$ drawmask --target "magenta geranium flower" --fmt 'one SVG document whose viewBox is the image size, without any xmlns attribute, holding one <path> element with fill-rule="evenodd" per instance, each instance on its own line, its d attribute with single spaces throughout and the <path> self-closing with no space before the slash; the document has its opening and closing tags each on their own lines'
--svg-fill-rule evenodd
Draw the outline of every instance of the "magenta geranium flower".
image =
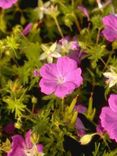
<svg viewBox="0 0 117 156">
<path fill-rule="evenodd" d="M 41 154 L 39 155 L 42 156 L 43 156 L 43 145 L 41 144 L 33 144 L 31 141 L 31 130 L 29 130 L 26 134 L 25 139 L 20 135 L 14 135 L 12 138 L 12 145 L 11 149 L 7 154 L 7 156 L 33 156 Z"/>
<path fill-rule="evenodd" d="M 81 61 L 81 60 L 85 54 L 83 50 L 82 52 L 81 50 L 78 43 L 77 38 L 75 35 L 73 38 L 70 38 L 70 36 L 67 36 L 65 37 L 60 40 L 59 41 L 58 45 L 60 45 L 59 49 L 61 53 L 65 54 L 66 53 L 68 57 L 69 57 L 75 60 L 78 64 L 79 65 Z"/>
<path fill-rule="evenodd" d="M 22 35 L 26 35 L 25 36 L 29 34 L 31 30 L 33 25 L 31 24 L 33 23 L 28 23 L 25 27 L 22 32 L 24 34 Z"/>
<path fill-rule="evenodd" d="M 89 21 L 89 15 L 88 11 L 83 5 L 79 5 L 78 8 L 84 15 L 85 16 L 86 16 Z"/>
<path fill-rule="evenodd" d="M 41 86 L 41 91 L 46 94 L 49 95 L 53 93 L 58 97 L 62 98 L 69 94 L 73 92 L 74 89 L 79 87 L 82 84 L 83 80 L 82 76 L 81 75 L 81 68 L 78 68 L 77 66 L 77 62 L 70 58 L 65 56 L 66 57 L 62 57 L 58 58 L 57 63 L 53 63 L 45 64 L 45 65 L 41 67 L 40 72 L 40 76 L 41 74 L 42 78 L 39 84 L 40 88 Z"/>
<path fill-rule="evenodd" d="M 0 7 L 4 9 L 9 9 L 7 8 L 13 7 L 11 6 L 17 2 L 17 0 L 0 0 Z"/>
<path fill-rule="evenodd" d="M 77 40 L 77 38 L 76 37 L 72 38 L 74 39 L 70 38 L 70 36 L 67 36 L 59 40 L 59 44 L 61 45 L 61 49 L 65 52 L 66 51 L 70 52 L 69 51 L 79 50 L 79 46 Z"/>
<path fill-rule="evenodd" d="M 75 124 L 76 131 L 78 136 L 80 136 L 80 137 L 86 134 L 84 125 L 83 124 L 80 118 L 78 117 Z M 75 106 L 75 110 L 79 112 L 78 113 L 84 114 L 86 112 L 87 108 L 84 106 L 80 104 L 79 104 Z"/>
<path fill-rule="evenodd" d="M 102 21 L 105 27 L 103 31 L 102 32 L 102 33 L 107 40 L 111 42 L 117 39 L 117 16 L 113 14 L 106 16 L 102 19 Z"/>
<path fill-rule="evenodd" d="M 97 134 L 101 136 L 103 136 L 103 135 L 105 132 L 104 128 L 102 126 L 100 122 L 98 125 L 97 123 L 96 130 Z"/>
<path fill-rule="evenodd" d="M 108 100 L 109 106 L 103 107 L 100 115 L 101 123 L 102 127 L 106 130 L 112 140 L 113 138 L 117 143 L 117 94 L 111 94 Z"/>
</svg>

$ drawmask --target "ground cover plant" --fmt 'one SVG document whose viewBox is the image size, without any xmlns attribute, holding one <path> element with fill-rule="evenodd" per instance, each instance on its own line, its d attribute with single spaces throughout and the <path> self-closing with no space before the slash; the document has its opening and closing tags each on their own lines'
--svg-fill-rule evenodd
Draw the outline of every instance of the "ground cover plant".
<svg viewBox="0 0 117 156">
<path fill-rule="evenodd" d="M 29 0 L 0 0 L 0 156 L 117 156 L 117 4 L 116 0 Z"/>
</svg>

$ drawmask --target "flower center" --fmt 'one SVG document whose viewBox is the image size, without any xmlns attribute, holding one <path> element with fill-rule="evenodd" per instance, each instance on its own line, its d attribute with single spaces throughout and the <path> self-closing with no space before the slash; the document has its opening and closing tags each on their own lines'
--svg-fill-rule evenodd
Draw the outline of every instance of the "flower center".
<svg viewBox="0 0 117 156">
<path fill-rule="evenodd" d="M 63 84 L 65 79 L 64 78 L 63 76 L 59 76 L 57 79 L 58 84 Z"/>
<path fill-rule="evenodd" d="M 24 149 L 25 156 L 40 156 L 40 154 L 38 153 L 36 145 L 32 145 L 34 146 L 30 149 Z"/>
</svg>

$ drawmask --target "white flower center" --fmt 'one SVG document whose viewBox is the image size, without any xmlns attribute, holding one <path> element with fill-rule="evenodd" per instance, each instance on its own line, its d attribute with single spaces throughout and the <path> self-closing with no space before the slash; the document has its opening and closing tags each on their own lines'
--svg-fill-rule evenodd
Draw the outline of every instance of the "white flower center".
<svg viewBox="0 0 117 156">
<path fill-rule="evenodd" d="M 65 80 L 63 76 L 59 76 L 57 79 L 58 84 L 63 84 Z"/>
<path fill-rule="evenodd" d="M 26 149 L 28 148 L 24 149 L 25 156 L 41 156 L 41 153 L 38 153 L 36 145 L 32 145 L 34 146 L 30 149 Z"/>
</svg>

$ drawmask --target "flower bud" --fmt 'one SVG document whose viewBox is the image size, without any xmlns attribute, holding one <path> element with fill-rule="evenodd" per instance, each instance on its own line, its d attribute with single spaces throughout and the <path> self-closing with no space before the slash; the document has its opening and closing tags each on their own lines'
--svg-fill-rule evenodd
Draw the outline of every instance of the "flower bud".
<svg viewBox="0 0 117 156">
<path fill-rule="evenodd" d="M 75 106 L 77 101 L 77 97 L 75 97 L 72 101 L 68 109 L 68 113 L 71 114 Z"/>
<path fill-rule="evenodd" d="M 92 133 L 94 134 L 87 134 L 80 138 L 80 143 L 83 145 L 85 145 L 89 143 L 94 135 L 96 135 L 96 133 Z"/>
<path fill-rule="evenodd" d="M 37 98 L 33 96 L 32 99 L 32 103 L 35 104 L 37 103 Z"/>
</svg>

